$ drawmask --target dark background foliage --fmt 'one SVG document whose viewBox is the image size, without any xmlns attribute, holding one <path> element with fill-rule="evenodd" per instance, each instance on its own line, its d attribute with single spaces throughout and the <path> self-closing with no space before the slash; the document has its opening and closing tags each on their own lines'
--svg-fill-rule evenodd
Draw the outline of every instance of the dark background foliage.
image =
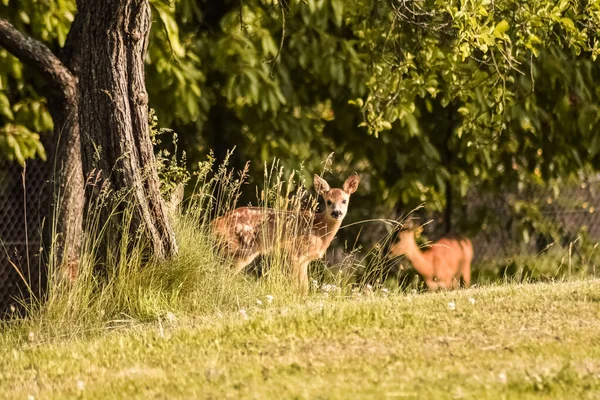
<svg viewBox="0 0 600 400">
<path fill-rule="evenodd" d="M 268 0 L 175 0 L 171 2 L 156 0 L 152 2 L 154 23 L 147 63 L 147 88 L 160 125 L 178 133 L 178 151 L 185 151 L 188 170 L 193 171 L 212 149 L 218 162 L 235 146 L 232 165 L 240 169 L 251 159 L 251 183 L 261 185 L 264 165 L 278 157 L 288 170 L 302 169 L 308 176 L 323 169 L 323 161 L 335 151 L 332 172 L 325 175 L 336 186 L 354 170 L 360 173 L 364 182 L 353 200 L 348 221 L 399 216 L 424 202 L 427 215 L 436 217 L 435 232 L 454 230 L 476 233 L 490 224 L 501 225 L 484 204 L 466 200 L 485 195 L 504 199 L 513 214 L 515 235 L 527 241 L 531 232 L 556 233 L 560 227 L 547 221 L 539 209 L 549 197 L 557 200 L 568 184 L 580 185 L 597 174 L 600 140 L 597 132 L 600 110 L 597 32 L 600 11 L 594 2 L 563 0 L 490 1 L 486 0 L 421 1 L 311 0 L 276 1 Z M 39 95 L 42 79 L 0 48 L 0 156 L 24 163 L 26 159 L 47 157 L 39 138 L 53 128 L 45 99 Z M 23 32 L 58 50 L 63 45 L 76 9 L 74 1 L 1 0 L 0 14 Z M 548 191 L 542 202 L 524 195 L 533 187 Z M 159 146 L 172 152 L 171 141 L 164 136 Z M 358 227 L 340 233 L 347 240 L 357 234 Z M 253 201 L 256 192 L 249 189 L 241 201 Z"/>
</svg>

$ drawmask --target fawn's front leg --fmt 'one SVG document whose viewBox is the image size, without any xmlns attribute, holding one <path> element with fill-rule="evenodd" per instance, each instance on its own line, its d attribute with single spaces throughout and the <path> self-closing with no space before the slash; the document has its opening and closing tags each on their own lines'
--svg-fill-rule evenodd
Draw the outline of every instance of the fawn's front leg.
<svg viewBox="0 0 600 400">
<path fill-rule="evenodd" d="M 254 260 L 261 252 L 255 251 L 257 252 L 245 252 L 241 254 L 236 254 L 234 257 L 234 270 L 233 274 L 236 275 L 238 274 Z"/>
<path fill-rule="evenodd" d="M 303 294 L 308 294 L 309 289 L 308 274 L 308 266 L 311 261 L 301 257 L 299 257 L 293 260 L 293 273 L 299 288 Z"/>
</svg>

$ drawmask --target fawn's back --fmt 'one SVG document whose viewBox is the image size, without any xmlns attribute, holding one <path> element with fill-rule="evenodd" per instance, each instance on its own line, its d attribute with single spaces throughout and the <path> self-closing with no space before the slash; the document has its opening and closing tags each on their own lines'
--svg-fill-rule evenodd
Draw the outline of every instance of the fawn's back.
<svg viewBox="0 0 600 400">
<path fill-rule="evenodd" d="M 449 289 L 458 287 L 461 277 L 466 287 L 470 285 L 470 269 L 473 256 L 473 246 L 469 239 L 461 237 L 445 237 L 435 242 L 427 249 L 421 250 L 415 240 L 415 230 L 408 230 L 400 233 L 398 242 L 392 246 L 391 254 L 395 256 L 405 255 L 411 262 L 416 270 L 423 278 L 430 289 L 445 288 Z"/>
<path fill-rule="evenodd" d="M 308 239 L 312 232 L 313 213 L 307 212 L 296 213 L 292 212 L 276 211 L 272 209 L 259 207 L 239 207 L 213 222 L 213 229 L 219 243 L 227 253 L 234 255 L 238 253 L 257 252 L 265 254 L 273 250 L 274 246 L 279 245 L 287 247 L 294 244 L 299 244 Z M 298 248 L 292 247 L 288 250 L 302 251 Z"/>
<path fill-rule="evenodd" d="M 459 278 L 463 278 L 467 287 L 470 283 L 470 268 L 473 256 L 473 247 L 470 239 L 455 237 L 444 237 L 431 245 L 431 248 L 425 251 L 425 254 L 430 255 L 433 264 L 435 276 L 440 280 L 449 284 L 450 281 L 458 283 Z M 454 283 L 449 286 L 456 286 Z"/>
</svg>

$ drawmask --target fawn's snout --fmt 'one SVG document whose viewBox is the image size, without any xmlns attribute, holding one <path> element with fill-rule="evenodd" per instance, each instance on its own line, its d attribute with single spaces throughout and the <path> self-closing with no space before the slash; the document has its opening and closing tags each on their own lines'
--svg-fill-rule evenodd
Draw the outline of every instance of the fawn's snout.
<svg viewBox="0 0 600 400">
<path fill-rule="evenodd" d="M 326 212 L 332 219 L 336 220 L 340 220 L 344 218 L 346 214 L 348 206 L 348 197 L 350 196 L 341 190 L 337 189 L 333 189 L 326 195 L 328 198 L 326 204 Z"/>
<path fill-rule="evenodd" d="M 332 210 L 331 215 L 334 219 L 338 219 L 342 217 L 343 216 L 343 212 L 340 210 Z"/>
</svg>

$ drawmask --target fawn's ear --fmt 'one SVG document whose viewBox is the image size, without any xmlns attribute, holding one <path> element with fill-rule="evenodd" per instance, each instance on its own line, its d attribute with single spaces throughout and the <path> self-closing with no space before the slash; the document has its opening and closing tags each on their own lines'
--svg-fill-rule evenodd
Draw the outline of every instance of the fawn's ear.
<svg viewBox="0 0 600 400">
<path fill-rule="evenodd" d="M 414 221 L 414 220 L 407 217 L 401 222 L 401 223 L 403 230 L 413 230 L 417 228 L 418 226 Z"/>
<path fill-rule="evenodd" d="M 402 225 L 403 230 L 407 230 L 414 231 L 416 234 L 419 229 L 420 229 L 421 233 L 423 229 L 421 225 L 413 218 L 406 217 L 406 219 L 401 223 Z"/>
<path fill-rule="evenodd" d="M 418 238 L 420 237 L 423 232 L 423 228 L 424 227 L 420 226 L 415 230 L 415 237 Z"/>
<path fill-rule="evenodd" d="M 315 174 L 313 182 L 314 188 L 317 193 L 322 195 L 330 191 L 330 185 L 324 179 L 319 176 Z"/>
<path fill-rule="evenodd" d="M 358 174 L 355 172 L 345 181 L 343 185 L 343 189 L 346 193 L 351 194 L 353 194 L 357 189 L 360 182 L 360 178 Z"/>
</svg>

